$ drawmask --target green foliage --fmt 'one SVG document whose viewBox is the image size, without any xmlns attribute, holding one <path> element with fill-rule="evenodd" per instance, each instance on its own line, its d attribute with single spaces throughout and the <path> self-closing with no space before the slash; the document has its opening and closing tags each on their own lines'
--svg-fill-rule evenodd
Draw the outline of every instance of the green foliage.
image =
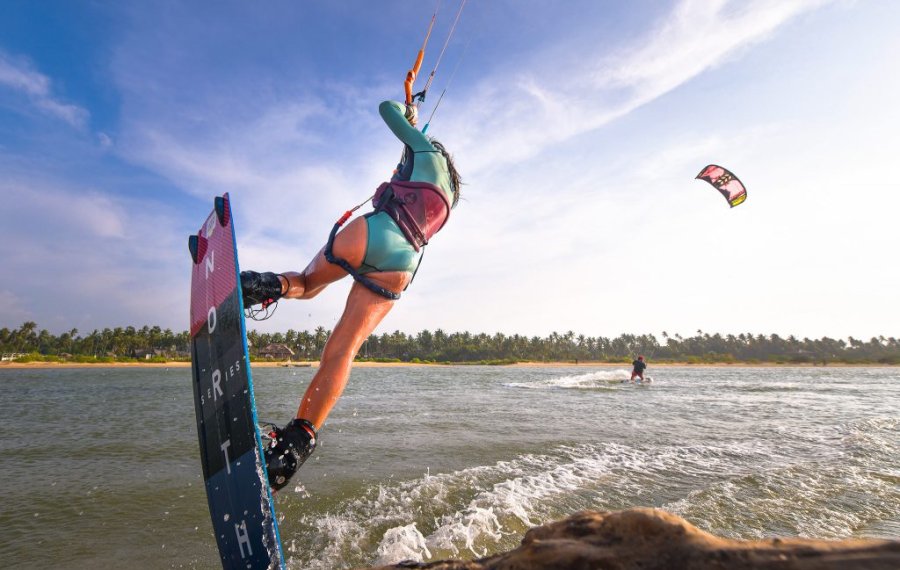
<svg viewBox="0 0 900 570">
<path fill-rule="evenodd" d="M 32 352 L 20 357 L 14 360 L 19 363 L 40 362 L 60 362 L 61 360 L 58 356 L 52 355 L 43 355 L 36 352 Z"/>
<path fill-rule="evenodd" d="M 689 337 L 663 332 L 661 340 L 651 334 L 638 335 L 626 334 L 613 338 L 578 335 L 572 331 L 550 333 L 547 337 L 461 332 L 449 333 L 439 329 L 410 334 L 397 331 L 368 336 L 356 360 L 373 362 L 462 363 L 501 365 L 524 361 L 541 362 L 607 362 L 628 365 L 639 354 L 645 355 L 651 365 L 667 362 L 684 362 L 693 364 L 738 362 L 819 365 L 836 363 L 900 365 L 900 341 L 893 337 L 879 337 L 864 341 L 850 337 L 846 340 L 828 338 L 814 339 L 743 333 L 736 335 L 709 334 L 699 331 Z M 39 328 L 35 322 L 25 322 L 18 329 L 0 328 L 0 354 L 26 354 L 17 360 L 21 362 L 166 362 L 190 360 L 190 336 L 188 331 L 176 332 L 156 326 L 107 328 L 82 335 L 75 328 L 57 335 Z M 285 344 L 294 352 L 294 361 L 318 361 L 331 331 L 319 327 L 313 331 L 288 330 L 284 333 L 263 333 L 248 331 L 252 362 L 258 362 L 258 351 L 273 343 Z"/>
<path fill-rule="evenodd" d="M 483 360 L 466 363 L 469 364 L 484 365 L 493 366 L 498 366 L 518 364 L 518 360 L 514 359 L 490 359 L 488 360 Z"/>
<path fill-rule="evenodd" d="M 71 362 L 82 363 L 96 363 L 98 360 L 96 356 L 92 355 L 74 355 L 70 360 Z"/>
</svg>

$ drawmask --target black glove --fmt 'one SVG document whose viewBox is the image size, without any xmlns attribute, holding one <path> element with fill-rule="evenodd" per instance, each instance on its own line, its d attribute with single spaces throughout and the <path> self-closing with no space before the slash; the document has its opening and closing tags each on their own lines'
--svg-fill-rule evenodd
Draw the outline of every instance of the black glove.
<svg viewBox="0 0 900 570">
<path fill-rule="evenodd" d="M 268 304 L 276 301 L 282 297 L 282 284 L 278 274 L 270 272 L 260 273 L 253 271 L 242 271 L 240 276 L 244 307 L 248 307 L 256 304 Z"/>
</svg>

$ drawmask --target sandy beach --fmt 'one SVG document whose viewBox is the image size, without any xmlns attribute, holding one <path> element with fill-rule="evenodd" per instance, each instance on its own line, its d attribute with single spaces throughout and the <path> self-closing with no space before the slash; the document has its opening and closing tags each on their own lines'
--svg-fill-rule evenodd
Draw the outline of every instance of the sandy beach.
<svg viewBox="0 0 900 570">
<path fill-rule="evenodd" d="M 161 362 L 121 362 L 105 363 L 51 362 L 0 362 L 0 370 L 9 369 L 98 368 L 190 368 L 190 362 L 181 361 Z M 709 368 L 743 368 L 764 367 L 769 368 L 786 367 L 793 368 L 797 367 L 820 368 L 820 364 L 802 363 L 675 363 L 670 362 L 655 364 L 651 361 L 649 369 L 696 367 Z M 523 362 L 495 365 L 503 367 L 544 367 L 548 368 L 571 367 L 598 368 L 630 368 L 630 363 L 616 363 L 583 361 L 575 362 L 560 361 L 558 362 Z M 476 364 L 462 363 L 428 363 L 359 361 L 352 364 L 356 368 L 423 367 L 428 366 L 470 366 Z M 319 361 L 311 362 L 255 361 L 251 363 L 254 368 L 269 368 L 288 367 L 303 368 L 307 367 L 318 368 Z M 864 364 L 830 363 L 826 367 L 844 368 L 851 367 L 893 367 L 897 365 L 883 364 Z"/>
</svg>

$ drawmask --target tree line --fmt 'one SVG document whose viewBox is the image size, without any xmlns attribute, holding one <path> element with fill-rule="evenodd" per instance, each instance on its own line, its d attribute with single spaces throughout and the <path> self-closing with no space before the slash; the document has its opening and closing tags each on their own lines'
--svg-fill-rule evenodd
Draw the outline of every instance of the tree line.
<svg viewBox="0 0 900 570">
<path fill-rule="evenodd" d="M 874 337 L 866 341 L 850 337 L 845 340 L 826 337 L 815 339 L 744 333 L 736 335 L 709 334 L 699 330 L 689 337 L 663 332 L 660 338 L 652 334 L 635 335 L 623 334 L 615 338 L 586 336 L 569 331 L 564 333 L 552 332 L 547 337 L 535 336 L 457 332 L 449 333 L 439 329 L 409 334 L 398 331 L 369 336 L 356 358 L 363 360 L 418 362 L 467 362 L 500 363 L 524 361 L 628 362 L 639 354 L 654 362 L 718 363 L 740 362 L 751 363 L 849 363 L 900 364 L 900 341 L 893 337 Z M 185 360 L 190 359 L 190 336 L 188 331 L 175 332 L 155 326 L 106 328 L 83 334 L 74 328 L 56 336 L 32 322 L 26 322 L 16 329 L 0 328 L 0 353 L 7 355 L 24 355 L 20 359 L 57 359 L 89 361 L 103 361 L 128 359 Z M 292 360 L 318 360 L 330 332 L 321 326 L 312 331 L 294 331 L 270 333 L 248 332 L 251 357 L 259 357 L 260 352 L 273 344 L 286 345 L 293 353 Z"/>
</svg>

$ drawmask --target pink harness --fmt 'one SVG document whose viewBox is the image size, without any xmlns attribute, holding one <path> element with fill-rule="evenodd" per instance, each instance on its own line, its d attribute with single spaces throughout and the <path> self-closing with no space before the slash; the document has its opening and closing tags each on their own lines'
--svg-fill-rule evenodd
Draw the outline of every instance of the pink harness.
<svg viewBox="0 0 900 570">
<path fill-rule="evenodd" d="M 375 211 L 385 211 L 396 223 L 408 241 L 418 252 L 445 224 L 449 216 L 451 204 L 441 188 L 429 182 L 396 181 L 382 183 L 378 188 L 372 200 Z"/>
</svg>

